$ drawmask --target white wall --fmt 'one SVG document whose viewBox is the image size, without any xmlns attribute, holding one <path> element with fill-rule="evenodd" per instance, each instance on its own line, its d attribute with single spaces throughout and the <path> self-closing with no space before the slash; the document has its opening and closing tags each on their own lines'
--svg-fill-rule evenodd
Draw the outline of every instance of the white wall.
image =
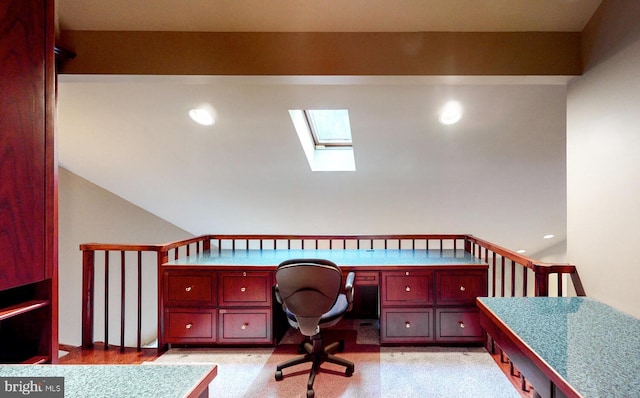
<svg viewBox="0 0 640 398">
<path fill-rule="evenodd" d="M 82 254 L 79 248 L 79 244 L 92 242 L 109 243 L 151 244 L 164 243 L 193 236 L 167 222 L 60 167 L 59 172 L 59 308 L 59 339 L 61 344 L 79 346 L 81 342 L 81 316 Z M 144 283 L 148 283 L 151 287 L 143 299 L 143 304 L 148 310 L 143 313 L 143 343 L 155 338 L 157 318 L 155 311 L 156 305 L 157 281 L 155 268 L 143 273 Z M 112 296 L 117 299 L 111 305 L 110 312 L 112 316 L 109 335 L 109 342 L 119 343 L 119 294 L 110 288 Z M 126 322 L 135 329 L 136 321 L 136 297 L 132 296 L 127 299 Z M 113 271 L 111 287 L 119 287 L 118 265 Z M 127 345 L 135 345 L 135 332 L 130 337 L 127 333 Z M 102 329 L 96 331 L 96 341 L 103 341 Z M 136 285 L 136 280 L 127 276 L 127 286 Z M 113 264 L 119 264 L 119 253 L 114 253 Z M 99 310 L 96 316 L 101 322 L 104 312 Z M 100 282 L 102 273 L 95 277 Z M 135 266 L 135 258 L 131 264 Z"/>
<path fill-rule="evenodd" d="M 606 54 L 606 59 L 592 60 L 585 64 L 594 66 L 581 77 L 571 82 L 568 89 L 567 108 L 567 185 L 568 217 L 567 221 L 568 261 L 577 265 L 587 294 L 634 316 L 640 318 L 640 257 L 638 253 L 638 244 L 640 237 L 640 34 L 632 41 L 626 36 L 620 42 L 631 43 L 613 54 Z M 629 9 L 605 13 L 600 26 L 590 31 L 619 33 L 626 31 L 623 22 L 606 17 L 616 15 L 635 15 L 635 25 L 640 17 L 640 2 L 604 2 L 605 8 L 627 4 Z M 604 38 L 598 42 L 608 42 Z"/>
</svg>

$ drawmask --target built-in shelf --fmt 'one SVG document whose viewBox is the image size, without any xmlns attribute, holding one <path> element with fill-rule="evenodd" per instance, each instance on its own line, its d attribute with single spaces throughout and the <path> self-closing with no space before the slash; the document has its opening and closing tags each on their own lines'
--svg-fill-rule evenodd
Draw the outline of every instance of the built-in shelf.
<svg viewBox="0 0 640 398">
<path fill-rule="evenodd" d="M 15 316 L 29 312 L 49 305 L 49 300 L 30 300 L 25 302 L 15 305 L 4 308 L 0 308 L 0 321 L 6 320 Z"/>
</svg>

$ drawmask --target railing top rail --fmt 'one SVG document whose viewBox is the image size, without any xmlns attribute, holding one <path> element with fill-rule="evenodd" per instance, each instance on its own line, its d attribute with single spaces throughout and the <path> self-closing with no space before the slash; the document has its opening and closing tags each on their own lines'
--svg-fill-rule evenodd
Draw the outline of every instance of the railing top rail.
<svg viewBox="0 0 640 398">
<path fill-rule="evenodd" d="M 253 240 L 341 240 L 401 240 L 424 239 L 434 240 L 445 239 L 464 239 L 469 235 L 461 234 L 384 234 L 386 235 L 366 234 L 362 235 L 358 234 L 350 235 L 291 235 L 269 234 L 233 234 L 229 235 L 225 234 L 215 235 L 207 235 L 211 239 L 218 239 Z"/>
<path fill-rule="evenodd" d="M 550 263 L 538 261 L 522 255 L 521 254 L 494 244 L 485 240 L 475 237 L 471 235 L 467 235 L 467 240 L 500 255 L 533 270 L 538 270 L 542 271 L 542 268 L 545 268 L 547 272 L 569 273 L 575 271 L 575 266 L 568 263 Z"/>
<path fill-rule="evenodd" d="M 109 251 L 159 251 L 164 245 L 152 244 L 129 244 L 107 243 L 85 243 L 80 245 L 80 251 L 96 251 L 100 250 Z"/>
</svg>

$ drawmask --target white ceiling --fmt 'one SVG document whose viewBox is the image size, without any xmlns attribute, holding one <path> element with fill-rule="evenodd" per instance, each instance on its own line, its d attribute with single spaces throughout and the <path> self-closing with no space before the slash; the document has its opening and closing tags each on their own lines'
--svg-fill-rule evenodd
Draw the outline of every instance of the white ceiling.
<svg viewBox="0 0 640 398">
<path fill-rule="evenodd" d="M 513 249 L 525 248 L 532 254 L 565 238 L 566 222 L 565 102 L 566 78 L 540 77 L 308 77 L 119 76 L 60 75 L 58 96 L 59 162 L 65 168 L 193 234 L 218 233 L 470 233 Z M 398 31 L 441 30 L 466 31 L 533 30 L 580 31 L 601 1 L 551 0 L 521 1 L 463 0 L 389 1 L 226 1 L 190 0 L 178 11 L 170 0 L 115 0 L 58 1 L 59 25 L 64 29 L 110 30 L 279 31 Z M 357 172 L 311 173 L 287 112 L 295 108 L 348 108 L 351 116 Z M 437 124 L 437 111 L 448 98 L 462 101 L 466 113 L 461 123 L 446 127 Z M 186 115 L 188 109 L 203 102 L 212 105 L 218 117 L 215 125 L 207 128 L 193 124 Z M 553 233 L 557 238 L 543 241 L 542 235 Z"/>
</svg>

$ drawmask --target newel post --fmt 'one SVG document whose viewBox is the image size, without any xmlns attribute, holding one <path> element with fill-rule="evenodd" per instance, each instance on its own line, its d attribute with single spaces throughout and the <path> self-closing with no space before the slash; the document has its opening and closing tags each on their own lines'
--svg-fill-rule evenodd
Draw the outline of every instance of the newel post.
<svg viewBox="0 0 640 398">
<path fill-rule="evenodd" d="M 535 275 L 535 296 L 549 296 L 549 268 L 535 264 L 532 264 Z"/>
</svg>

